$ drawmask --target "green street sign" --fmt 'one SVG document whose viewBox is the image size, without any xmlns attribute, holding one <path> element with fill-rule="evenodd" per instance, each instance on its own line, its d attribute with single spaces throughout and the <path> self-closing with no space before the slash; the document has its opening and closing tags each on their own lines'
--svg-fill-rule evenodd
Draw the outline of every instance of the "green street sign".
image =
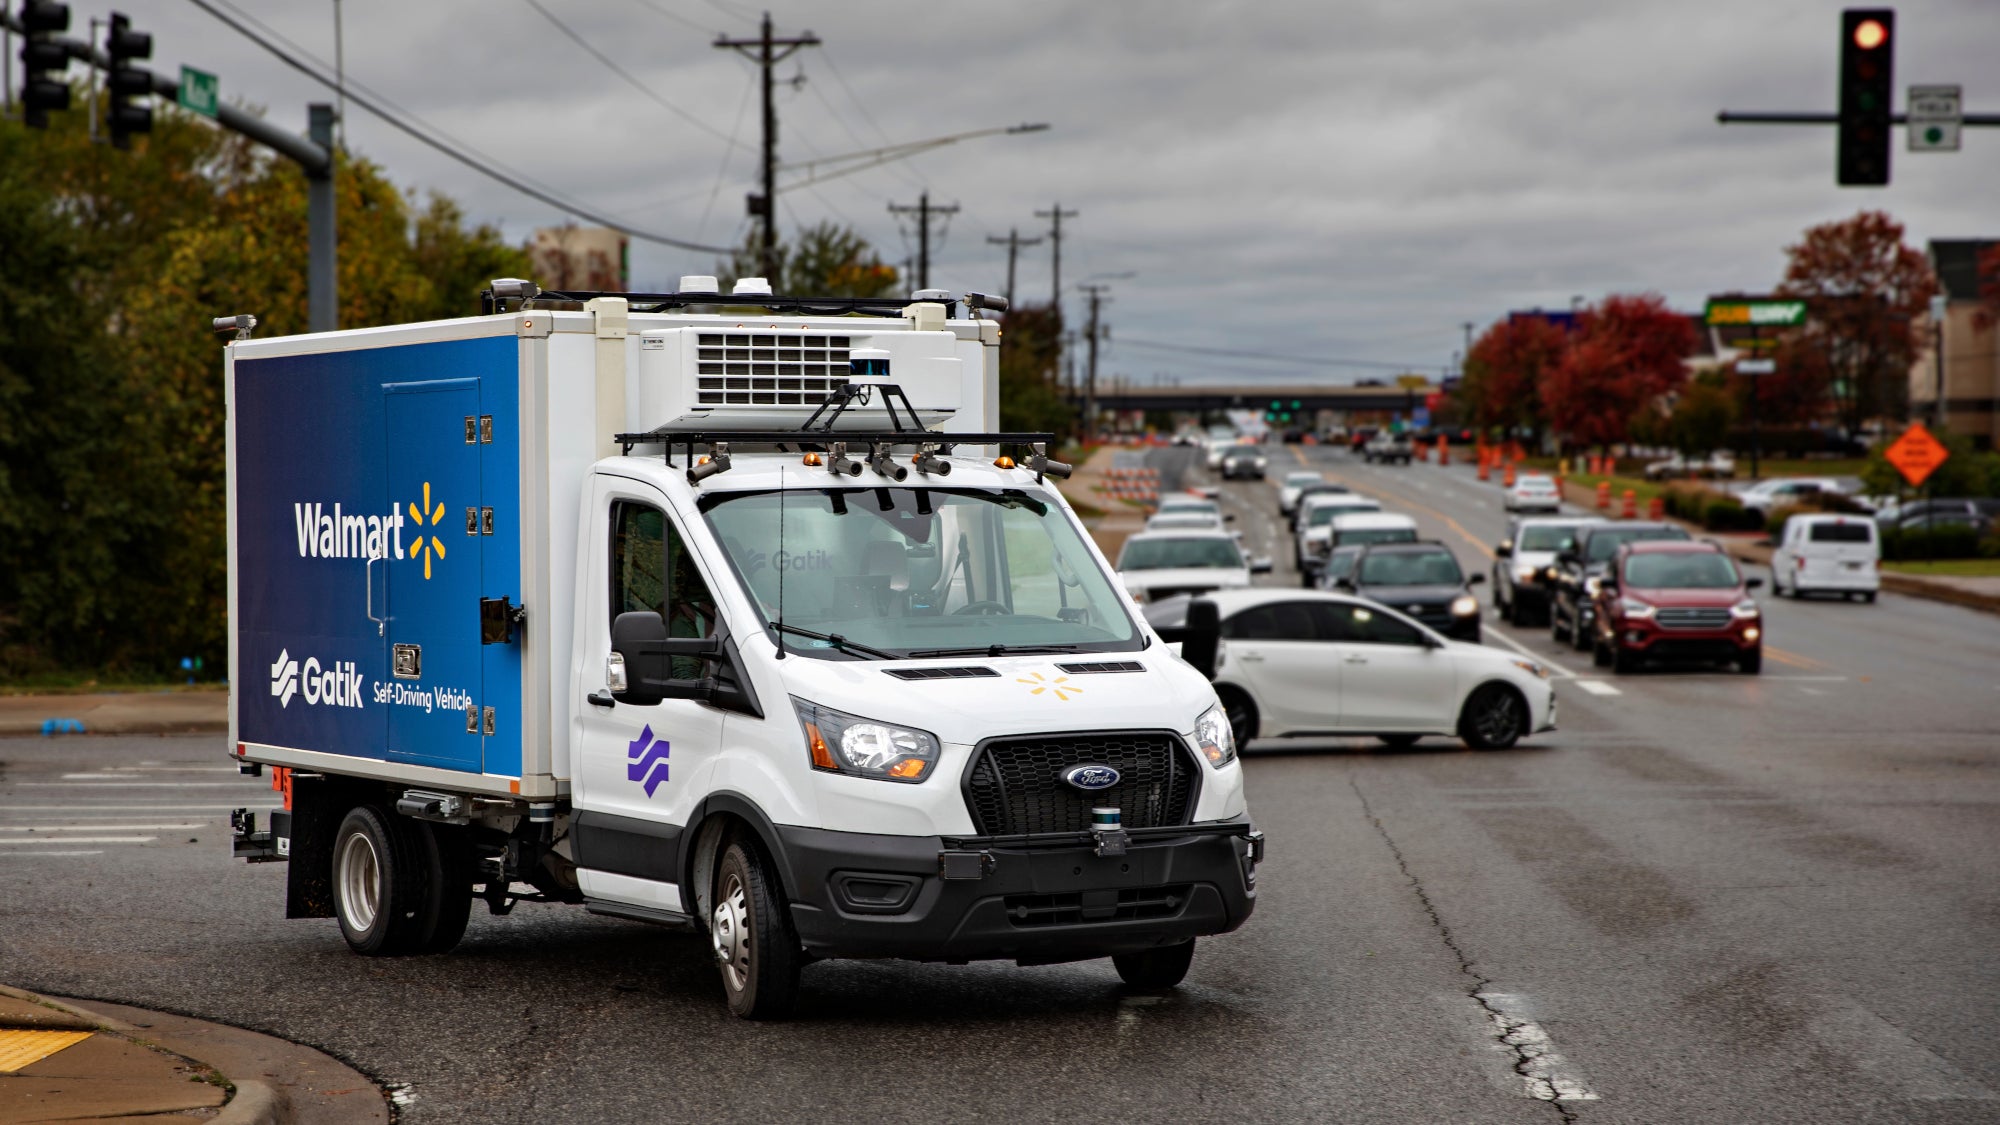
<svg viewBox="0 0 2000 1125">
<path fill-rule="evenodd" d="M 215 75 L 182 65 L 177 100 L 181 107 L 191 112 L 214 118 L 218 116 L 219 106 L 219 81 Z"/>
<path fill-rule="evenodd" d="M 1807 304 L 1801 300 L 1759 299 L 1712 299 L 1707 302 L 1705 313 L 1705 323 L 1712 326 L 1777 327 L 1793 327 L 1804 323 L 1807 315 Z"/>
</svg>

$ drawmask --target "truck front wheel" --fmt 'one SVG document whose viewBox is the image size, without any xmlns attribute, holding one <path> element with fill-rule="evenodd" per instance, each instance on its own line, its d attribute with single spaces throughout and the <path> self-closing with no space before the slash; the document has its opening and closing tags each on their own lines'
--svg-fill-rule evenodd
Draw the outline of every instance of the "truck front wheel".
<svg viewBox="0 0 2000 1125">
<path fill-rule="evenodd" d="M 778 1019 L 789 1015 L 797 999 L 803 954 L 791 924 L 776 877 L 754 844 L 738 838 L 728 846 L 717 869 L 713 907 L 708 925 L 729 1006 L 734 1015 L 748 1019 Z"/>
<path fill-rule="evenodd" d="M 369 805 L 352 809 L 341 823 L 334 840 L 332 882 L 335 911 L 345 940 L 356 953 L 372 956 L 398 954 L 409 948 L 417 921 L 417 900 L 422 887 L 421 859 L 410 845 L 410 839 L 382 810 Z"/>
<path fill-rule="evenodd" d="M 1164 990 L 1180 985 L 1191 965 L 1196 943 L 1194 938 L 1182 942 L 1134 953 L 1115 954 L 1112 959 L 1120 978 L 1133 988 L 1145 990 Z"/>
</svg>

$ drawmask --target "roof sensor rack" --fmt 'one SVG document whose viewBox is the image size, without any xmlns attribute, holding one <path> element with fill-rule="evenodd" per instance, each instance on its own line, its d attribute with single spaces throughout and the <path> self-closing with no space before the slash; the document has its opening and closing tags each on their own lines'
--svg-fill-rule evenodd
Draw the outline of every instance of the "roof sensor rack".
<svg viewBox="0 0 2000 1125">
<path fill-rule="evenodd" d="M 659 293 L 572 290 L 542 290 L 531 281 L 520 279 L 497 279 L 480 294 L 482 315 L 516 311 L 540 303 L 582 303 L 600 297 L 625 298 L 632 313 L 660 313 L 689 307 L 754 308 L 778 314 L 834 316 L 855 315 L 900 318 L 916 298 L 904 296 L 866 297 L 799 297 L 750 292 L 719 293 L 714 287 L 695 291 Z M 958 305 L 946 299 L 942 303 L 947 319 L 956 318 Z M 994 308 L 987 302 L 1001 299 L 982 297 L 978 308 Z M 512 311 L 506 307 L 509 299 L 516 302 Z"/>
</svg>

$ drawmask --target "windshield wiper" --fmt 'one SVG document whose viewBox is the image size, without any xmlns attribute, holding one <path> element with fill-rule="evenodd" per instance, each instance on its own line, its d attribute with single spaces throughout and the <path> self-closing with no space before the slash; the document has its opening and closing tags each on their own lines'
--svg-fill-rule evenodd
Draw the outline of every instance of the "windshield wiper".
<svg viewBox="0 0 2000 1125">
<path fill-rule="evenodd" d="M 911 658 L 981 655 L 996 657 L 1012 654 L 1017 655 L 1074 653 L 1082 650 L 1076 644 L 1046 644 L 1011 646 L 999 643 L 989 645 L 917 650 L 907 654 Z"/>
<path fill-rule="evenodd" d="M 782 633 L 827 642 L 838 651 L 852 655 L 863 655 L 877 659 L 896 659 L 894 654 L 849 640 L 838 634 L 826 634 L 784 623 L 772 623 L 772 627 Z"/>
</svg>

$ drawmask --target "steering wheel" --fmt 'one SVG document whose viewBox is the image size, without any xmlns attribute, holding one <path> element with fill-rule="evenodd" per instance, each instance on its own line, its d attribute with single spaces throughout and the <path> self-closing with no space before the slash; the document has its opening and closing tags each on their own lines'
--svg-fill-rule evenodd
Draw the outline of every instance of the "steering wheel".
<svg viewBox="0 0 2000 1125">
<path fill-rule="evenodd" d="M 971 602 L 954 611 L 952 615 L 1011 615 L 1013 611 L 1004 603 L 994 600 L 981 600 Z"/>
</svg>

